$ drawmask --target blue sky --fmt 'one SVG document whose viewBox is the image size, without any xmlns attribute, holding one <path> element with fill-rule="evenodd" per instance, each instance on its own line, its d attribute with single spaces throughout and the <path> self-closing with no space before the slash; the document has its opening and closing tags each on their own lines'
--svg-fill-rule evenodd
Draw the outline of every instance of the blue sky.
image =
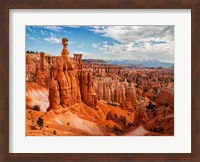
<svg viewBox="0 0 200 162">
<path fill-rule="evenodd" d="M 174 26 L 26 26 L 26 50 L 31 50 L 40 52 L 44 52 L 51 55 L 60 55 L 62 50 L 62 46 L 61 42 L 62 38 L 69 38 L 69 43 L 68 48 L 70 52 L 70 56 L 73 56 L 73 53 L 83 53 L 83 59 L 106 59 L 104 60 L 113 59 L 118 60 L 122 59 L 145 60 L 157 60 L 167 62 L 174 62 Z"/>
</svg>

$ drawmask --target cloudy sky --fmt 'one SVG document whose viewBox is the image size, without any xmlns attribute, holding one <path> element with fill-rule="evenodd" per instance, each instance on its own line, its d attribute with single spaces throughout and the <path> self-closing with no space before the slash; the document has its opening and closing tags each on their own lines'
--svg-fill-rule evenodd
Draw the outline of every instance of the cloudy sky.
<svg viewBox="0 0 200 162">
<path fill-rule="evenodd" d="M 60 55 L 62 49 L 61 40 L 65 37 L 69 39 L 69 46 L 70 56 L 73 56 L 73 53 L 82 53 L 84 59 L 92 58 L 95 59 L 103 59 L 107 60 L 110 59 L 114 60 L 119 59 L 147 60 L 155 60 L 174 63 L 174 26 L 26 26 L 26 50 L 31 50 L 40 52 L 44 52 L 53 55 Z"/>
</svg>

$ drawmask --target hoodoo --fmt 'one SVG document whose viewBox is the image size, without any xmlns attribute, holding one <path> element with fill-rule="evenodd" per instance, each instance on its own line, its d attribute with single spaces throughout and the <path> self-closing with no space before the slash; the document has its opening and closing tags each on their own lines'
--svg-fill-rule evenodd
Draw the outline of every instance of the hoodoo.
<svg viewBox="0 0 200 162">
<path fill-rule="evenodd" d="M 62 38 L 62 42 L 63 48 L 61 55 L 62 57 L 68 59 L 69 57 L 68 44 L 68 39 L 66 38 Z"/>
<path fill-rule="evenodd" d="M 81 100 L 86 104 L 91 107 L 95 107 L 97 104 L 97 99 L 96 94 L 94 90 L 92 76 L 92 70 L 90 69 L 83 69 L 82 56 L 82 54 L 74 54 L 74 58 L 69 58 L 69 52 L 67 47 L 68 43 L 68 39 L 67 38 L 63 38 L 62 40 L 63 48 L 61 55 L 55 58 L 53 65 L 52 64 L 50 69 L 49 67 L 50 72 L 49 73 L 53 74 L 51 77 L 50 85 L 49 90 L 49 96 L 50 106 L 48 109 L 48 111 L 52 109 L 58 109 L 60 106 L 64 108 L 70 106 L 71 106 L 81 101 Z"/>
</svg>

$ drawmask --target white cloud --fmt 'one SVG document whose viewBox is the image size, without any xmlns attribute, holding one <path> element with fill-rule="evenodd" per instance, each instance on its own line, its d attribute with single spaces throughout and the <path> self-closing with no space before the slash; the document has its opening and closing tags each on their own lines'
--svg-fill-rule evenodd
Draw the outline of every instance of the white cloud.
<svg viewBox="0 0 200 162">
<path fill-rule="evenodd" d="M 90 28 L 91 31 L 101 34 L 101 35 L 106 37 L 110 37 L 120 42 L 129 42 L 146 39 L 149 38 L 158 38 L 168 40 L 173 40 L 173 26 L 94 26 Z"/>
<path fill-rule="evenodd" d="M 47 37 L 49 38 L 44 38 L 44 40 L 52 44 L 61 43 L 61 39 L 60 39 L 53 37 Z"/>
<path fill-rule="evenodd" d="M 43 28 L 57 32 L 61 32 L 63 29 L 63 27 L 57 26 L 46 26 Z"/>
<path fill-rule="evenodd" d="M 49 43 L 54 44 L 61 43 L 61 38 L 57 38 L 55 33 L 54 35 L 52 32 L 48 33 L 50 34 L 50 37 L 43 38 L 43 40 L 47 41 Z"/>
<path fill-rule="evenodd" d="M 51 32 L 50 33 L 50 37 L 42 38 L 49 43 L 54 44 L 59 44 L 60 43 L 61 45 L 62 39 L 63 38 L 57 38 L 57 35 Z M 75 44 L 77 42 L 72 42 L 70 41 L 67 43 L 71 44 Z"/>
<path fill-rule="evenodd" d="M 41 43 L 45 43 L 33 37 L 28 36 L 27 35 L 28 39 L 30 39 L 37 42 Z"/>
<path fill-rule="evenodd" d="M 29 37 L 29 39 L 37 41 L 36 40 L 38 39 L 31 37 Z"/>
<path fill-rule="evenodd" d="M 114 43 L 110 44 L 109 45 L 107 41 L 100 42 L 99 44 L 92 44 L 93 47 L 98 49 L 102 51 L 103 54 L 107 54 L 109 56 L 115 56 L 115 58 L 119 58 L 123 59 L 124 57 L 132 59 L 157 59 L 161 61 L 166 61 L 173 62 L 174 60 L 174 27 L 172 26 L 90 26 L 89 30 L 90 30 L 97 34 L 100 34 L 101 36 L 111 38 L 118 42 L 119 43 Z"/>
</svg>

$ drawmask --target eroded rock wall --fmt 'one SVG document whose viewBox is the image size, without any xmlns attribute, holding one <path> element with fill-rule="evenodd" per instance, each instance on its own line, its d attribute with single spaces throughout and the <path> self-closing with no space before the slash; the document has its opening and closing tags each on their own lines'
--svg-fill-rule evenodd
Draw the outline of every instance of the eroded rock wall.
<svg viewBox="0 0 200 162">
<path fill-rule="evenodd" d="M 54 64 L 52 65 L 51 70 L 52 76 L 50 84 L 50 92 L 49 96 L 50 104 L 50 109 L 55 109 L 59 108 L 60 105 L 65 108 L 73 105 L 81 101 L 85 102 L 88 106 L 93 107 L 97 106 L 97 98 L 93 88 L 92 71 L 91 69 L 83 69 L 79 64 L 80 62 L 75 59 L 65 58 L 61 57 L 57 57 L 57 58 Z M 56 90 L 51 88 L 53 87 L 58 87 Z M 54 104 L 54 101 L 58 101 L 57 104 Z M 59 101 L 60 99 L 60 103 L 58 103 Z M 52 105 L 51 103 L 52 100 Z"/>
<path fill-rule="evenodd" d="M 129 83 L 125 80 L 124 82 L 119 81 L 119 80 L 108 77 L 104 77 L 98 78 L 98 77 L 94 79 L 94 87 L 95 91 L 97 94 L 97 98 L 100 100 L 104 100 L 107 102 L 112 104 L 113 103 L 120 104 L 120 107 L 127 109 L 133 110 L 137 102 L 136 90 L 135 89 L 134 83 Z"/>
<path fill-rule="evenodd" d="M 50 105 L 48 110 L 55 109 L 59 108 L 60 106 L 65 107 L 71 106 L 81 101 L 85 102 L 89 106 L 94 108 L 97 104 L 97 97 L 93 87 L 92 70 L 91 68 L 83 68 L 82 54 L 74 54 L 74 58 L 71 58 L 66 55 L 62 56 L 49 56 L 43 53 L 39 53 L 41 54 L 36 54 L 32 55 L 28 54 L 27 57 L 27 65 L 26 69 L 27 71 L 27 75 L 26 80 L 30 82 L 35 82 L 44 87 L 49 88 L 49 99 Z"/>
</svg>

